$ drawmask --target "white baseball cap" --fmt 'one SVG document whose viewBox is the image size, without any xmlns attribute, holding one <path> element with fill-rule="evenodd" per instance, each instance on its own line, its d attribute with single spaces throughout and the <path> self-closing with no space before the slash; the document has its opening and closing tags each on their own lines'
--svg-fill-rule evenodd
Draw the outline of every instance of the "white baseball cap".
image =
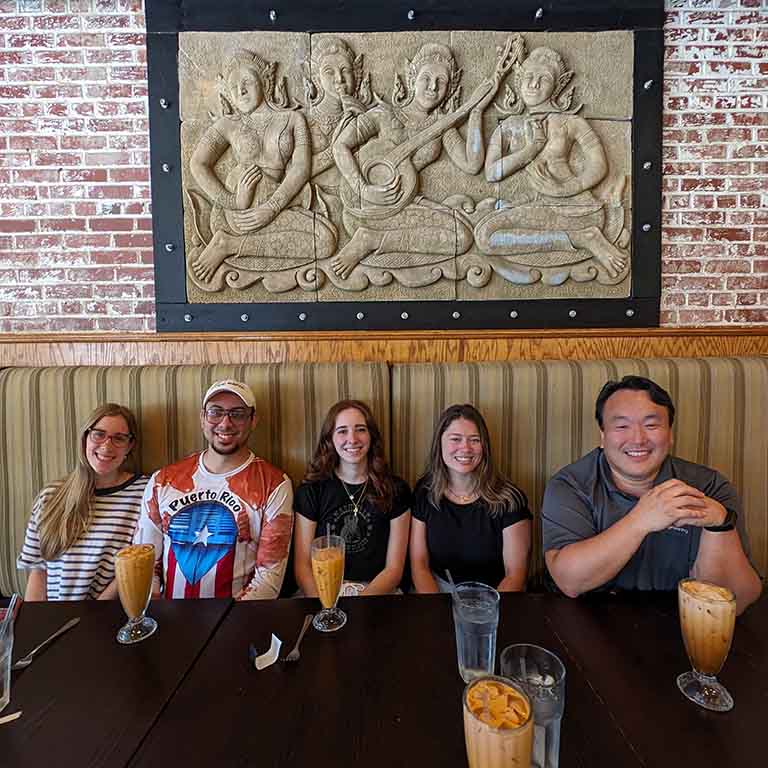
<svg viewBox="0 0 768 768">
<path fill-rule="evenodd" d="M 221 392 L 229 392 L 235 395 L 241 399 L 245 405 L 251 408 L 255 408 L 255 398 L 253 392 L 249 386 L 243 382 L 227 379 L 218 381 L 211 385 L 204 395 L 203 402 L 203 408 L 210 398 Z"/>
</svg>

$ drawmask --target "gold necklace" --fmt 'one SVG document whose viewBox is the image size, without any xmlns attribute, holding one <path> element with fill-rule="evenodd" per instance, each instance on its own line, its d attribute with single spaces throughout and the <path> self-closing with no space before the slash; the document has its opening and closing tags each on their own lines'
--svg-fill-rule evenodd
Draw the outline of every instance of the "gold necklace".
<svg viewBox="0 0 768 768">
<path fill-rule="evenodd" d="M 354 496 L 342 478 L 337 475 L 337 477 L 341 483 L 344 490 L 353 508 L 354 518 L 357 518 L 359 513 L 359 505 L 363 499 L 368 485 L 369 479 L 367 476 L 363 486 L 358 495 L 357 500 L 355 500 Z"/>
<path fill-rule="evenodd" d="M 448 494 L 456 500 L 463 504 L 469 503 L 476 495 L 476 491 L 474 491 L 468 495 L 462 495 L 455 492 L 449 487 L 447 489 Z"/>
</svg>

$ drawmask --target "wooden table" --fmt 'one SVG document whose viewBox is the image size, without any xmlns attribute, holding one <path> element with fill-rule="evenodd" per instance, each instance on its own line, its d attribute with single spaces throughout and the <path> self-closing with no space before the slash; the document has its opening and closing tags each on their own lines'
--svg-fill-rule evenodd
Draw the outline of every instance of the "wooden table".
<svg viewBox="0 0 768 768">
<path fill-rule="evenodd" d="M 126 619 L 118 601 L 24 603 L 15 625 L 14 660 L 20 657 L 74 616 L 81 616 L 81 622 L 46 649 L 27 669 L 12 673 L 11 703 L 3 715 L 22 709 L 24 715 L 13 723 L 0 727 L 0 765 L 4 768 L 38 768 L 52 764 L 60 768 L 118 768 L 126 764 L 169 701 L 228 610 L 231 600 L 156 601 L 149 610 L 160 626 L 153 638 L 133 646 L 120 646 L 114 636 Z"/>
<path fill-rule="evenodd" d="M 165 765 L 279 768 L 414 767 L 466 768 L 460 702 L 463 684 L 458 675 L 449 597 L 437 595 L 342 600 L 349 617 L 346 627 L 331 637 L 309 630 L 297 665 L 280 662 L 258 673 L 247 660 L 249 642 L 266 651 L 272 631 L 284 640 L 283 656 L 292 644 L 304 615 L 319 608 L 316 600 L 304 599 L 230 604 L 216 601 L 158 602 L 151 609 L 161 625 L 158 636 L 128 650 L 112 641 L 122 616 L 118 604 L 25 605 L 19 620 L 17 654 L 74 614 L 84 621 L 15 679 L 10 710 L 24 708 L 24 718 L 0 729 L 2 766 L 44 765 L 59 744 L 73 745 L 68 752 L 55 752 L 57 765 L 156 768 Z M 566 713 L 562 725 L 561 768 L 667 768 L 680 765 L 759 767 L 766 765 L 763 728 L 768 697 L 768 600 L 764 599 L 738 620 L 734 646 L 721 676 L 737 702 L 732 713 L 716 714 L 697 708 L 678 692 L 674 678 L 688 667 L 680 635 L 674 596 L 612 597 L 573 600 L 547 595 L 503 595 L 497 650 L 516 642 L 533 642 L 551 649 L 563 659 L 568 672 Z"/>
</svg>

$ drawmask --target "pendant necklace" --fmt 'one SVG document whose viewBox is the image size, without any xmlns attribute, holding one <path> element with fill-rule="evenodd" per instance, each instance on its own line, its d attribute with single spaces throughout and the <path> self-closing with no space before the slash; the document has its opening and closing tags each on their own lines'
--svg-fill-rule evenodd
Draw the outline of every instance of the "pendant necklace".
<svg viewBox="0 0 768 768">
<path fill-rule="evenodd" d="M 359 506 L 362 502 L 366 492 L 369 480 L 368 476 L 363 486 L 356 499 L 345 482 L 337 475 L 338 478 L 353 508 L 354 518 L 357 519 L 359 512 Z"/>
</svg>

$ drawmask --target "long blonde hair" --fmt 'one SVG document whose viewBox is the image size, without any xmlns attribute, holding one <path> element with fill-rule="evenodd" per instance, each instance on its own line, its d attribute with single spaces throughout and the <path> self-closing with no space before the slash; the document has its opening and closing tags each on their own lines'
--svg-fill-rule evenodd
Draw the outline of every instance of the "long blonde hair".
<svg viewBox="0 0 768 768">
<path fill-rule="evenodd" d="M 80 430 L 78 442 L 78 461 L 75 470 L 65 477 L 49 497 L 43 501 L 38 523 L 38 531 L 41 555 L 45 561 L 54 560 L 73 545 L 88 528 L 91 520 L 91 502 L 94 497 L 96 474 L 87 459 L 86 446 L 89 431 L 104 417 L 122 416 L 126 421 L 133 443 L 120 469 L 134 468 L 133 450 L 137 447 L 137 422 L 133 413 L 126 407 L 112 403 L 106 403 L 96 408 L 89 416 Z"/>
</svg>

